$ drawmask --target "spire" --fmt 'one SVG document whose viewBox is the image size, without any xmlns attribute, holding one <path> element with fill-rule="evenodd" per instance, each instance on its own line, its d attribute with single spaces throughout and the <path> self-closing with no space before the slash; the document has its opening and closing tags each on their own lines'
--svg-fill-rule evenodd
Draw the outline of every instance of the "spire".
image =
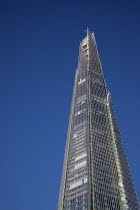
<svg viewBox="0 0 140 210">
<path fill-rule="evenodd" d="M 91 33 L 88 27 L 87 28 L 86 33 L 87 31 L 87 35 L 88 37 Z"/>
<path fill-rule="evenodd" d="M 86 34 L 87 32 L 87 37 L 90 37 L 94 39 L 92 40 L 95 40 L 95 36 L 93 31 L 92 34 L 88 27 L 87 26 Z"/>
</svg>

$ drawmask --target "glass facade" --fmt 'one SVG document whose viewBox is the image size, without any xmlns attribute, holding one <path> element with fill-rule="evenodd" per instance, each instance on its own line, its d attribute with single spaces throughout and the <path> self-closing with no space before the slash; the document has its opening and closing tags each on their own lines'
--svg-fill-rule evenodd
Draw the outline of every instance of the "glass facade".
<svg viewBox="0 0 140 210">
<path fill-rule="evenodd" d="M 130 172 L 121 138 L 111 99 L 110 93 L 108 91 L 106 86 L 94 35 L 87 28 L 87 35 L 80 44 L 78 66 L 76 72 L 70 117 L 68 133 L 63 168 L 61 184 L 59 196 L 58 210 L 99 210 L 103 209 L 114 210 L 123 210 L 127 209 L 134 210 L 138 210 L 139 206 L 136 194 Z"/>
</svg>

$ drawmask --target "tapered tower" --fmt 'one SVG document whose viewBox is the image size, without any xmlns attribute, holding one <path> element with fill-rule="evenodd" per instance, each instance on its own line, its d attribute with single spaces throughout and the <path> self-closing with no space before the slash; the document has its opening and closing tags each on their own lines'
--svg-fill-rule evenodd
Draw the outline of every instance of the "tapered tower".
<svg viewBox="0 0 140 210">
<path fill-rule="evenodd" d="M 87 29 L 87 35 L 80 44 L 78 66 L 76 72 L 71 109 L 67 139 L 61 183 L 58 206 L 58 210 L 124 210 L 128 209 L 131 210 L 138 210 L 139 206 L 136 194 L 130 172 L 121 138 L 116 118 L 111 100 L 111 96 L 107 89 L 98 52 L 94 34 Z"/>
</svg>

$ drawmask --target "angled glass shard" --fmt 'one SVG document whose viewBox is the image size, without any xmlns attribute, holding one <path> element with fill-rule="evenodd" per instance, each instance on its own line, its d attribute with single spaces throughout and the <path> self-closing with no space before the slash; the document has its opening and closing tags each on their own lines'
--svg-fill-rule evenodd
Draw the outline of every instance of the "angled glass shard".
<svg viewBox="0 0 140 210">
<path fill-rule="evenodd" d="M 123 210 L 127 209 L 134 210 L 139 210 L 139 205 L 126 157 L 113 107 L 110 94 L 107 89 L 98 52 L 94 34 L 87 29 L 87 35 L 80 44 L 78 66 L 76 73 L 73 93 L 72 102 L 69 125 L 67 139 L 64 161 L 58 206 L 58 210 Z"/>
</svg>

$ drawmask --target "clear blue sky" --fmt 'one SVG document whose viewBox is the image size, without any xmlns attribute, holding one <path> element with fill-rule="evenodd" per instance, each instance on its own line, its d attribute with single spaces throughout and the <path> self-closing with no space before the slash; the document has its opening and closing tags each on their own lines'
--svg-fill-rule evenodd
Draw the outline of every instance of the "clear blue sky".
<svg viewBox="0 0 140 210">
<path fill-rule="evenodd" d="M 87 26 L 95 33 L 100 56 L 108 87 L 111 92 L 127 155 L 137 192 L 140 198 L 140 93 L 140 24 L 140 5 L 139 1 L 124 1 L 120 0 L 116 1 L 101 0 L 83 1 L 45 1 L 40 0 L 36 1 L 25 0 L 15 1 L 0 1 L 0 94 L 0 210 L 56 210 L 64 152 L 73 85 L 75 72 L 77 65 L 79 44 L 81 39 L 86 35 L 84 31 Z"/>
</svg>

